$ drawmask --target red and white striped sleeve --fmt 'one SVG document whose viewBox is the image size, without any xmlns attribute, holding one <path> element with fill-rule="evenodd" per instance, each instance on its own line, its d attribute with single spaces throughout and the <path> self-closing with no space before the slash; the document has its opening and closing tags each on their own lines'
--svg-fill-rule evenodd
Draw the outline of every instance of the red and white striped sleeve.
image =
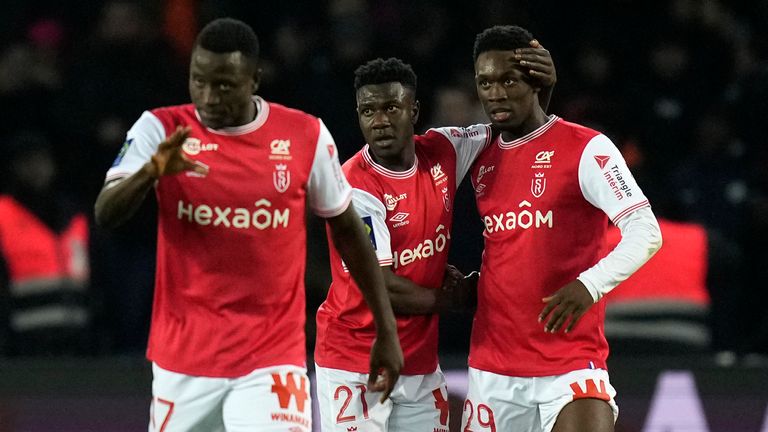
<svg viewBox="0 0 768 432">
<path fill-rule="evenodd" d="M 318 120 L 320 124 L 315 153 L 308 184 L 309 204 L 314 213 L 321 217 L 326 218 L 337 216 L 346 210 L 351 200 L 352 190 L 341 168 L 336 144 L 331 134 L 321 120 Z"/>
</svg>

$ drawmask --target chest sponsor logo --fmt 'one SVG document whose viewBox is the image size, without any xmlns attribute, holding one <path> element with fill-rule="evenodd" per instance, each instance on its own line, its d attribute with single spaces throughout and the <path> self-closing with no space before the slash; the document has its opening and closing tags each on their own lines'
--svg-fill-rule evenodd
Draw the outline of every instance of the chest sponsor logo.
<svg viewBox="0 0 768 432">
<path fill-rule="evenodd" d="M 290 147 L 291 143 L 289 139 L 276 139 L 271 141 L 270 146 L 270 151 L 269 160 L 290 160 L 293 158 L 290 154 Z"/>
<path fill-rule="evenodd" d="M 605 168 L 606 165 L 610 159 L 610 156 L 604 155 L 595 155 L 594 158 L 598 165 L 601 170 Z"/>
<path fill-rule="evenodd" d="M 393 227 L 394 228 L 396 228 L 407 225 L 410 223 L 407 219 L 409 215 L 409 213 L 405 212 L 398 212 L 390 218 L 389 217 L 389 221 L 394 222 Z"/>
<path fill-rule="evenodd" d="M 392 211 L 396 208 L 398 202 L 407 198 L 407 194 L 403 193 L 396 196 L 384 193 L 383 195 L 384 199 L 384 203 L 387 210 Z"/>
<path fill-rule="evenodd" d="M 399 251 L 394 251 L 393 256 L 393 265 L 395 269 L 408 265 L 421 260 L 429 258 L 437 254 L 447 250 L 450 234 L 447 228 L 440 223 L 437 227 L 433 238 L 423 240 L 416 245 L 410 248 L 406 248 Z"/>
<path fill-rule="evenodd" d="M 538 152 L 535 156 L 535 160 L 531 168 L 536 169 L 548 169 L 552 167 L 552 158 L 555 152 L 553 149 L 552 151 L 544 151 Z"/>
<path fill-rule="evenodd" d="M 374 249 L 377 250 L 377 245 L 376 241 L 375 232 L 373 228 L 372 220 L 372 216 L 363 216 L 362 219 L 367 235 L 368 235 Z"/>
<path fill-rule="evenodd" d="M 535 228 L 553 228 L 553 210 L 549 210 L 544 213 L 537 209 L 533 209 L 530 202 L 523 200 L 518 206 L 518 210 L 487 215 L 483 217 L 486 231 L 490 234 L 503 231 L 509 231 L 521 229 L 525 230 Z"/>
<path fill-rule="evenodd" d="M 189 137 L 183 142 L 182 147 L 183 151 L 187 154 L 193 156 L 200 154 L 202 152 L 214 151 L 218 151 L 219 145 L 215 143 L 202 144 L 200 139 L 196 138 Z"/>
<path fill-rule="evenodd" d="M 273 183 L 275 187 L 278 192 L 283 193 L 287 190 L 290 184 L 290 172 L 285 164 L 277 164 L 273 173 Z"/>
<path fill-rule="evenodd" d="M 621 200 L 627 197 L 631 197 L 633 196 L 631 187 L 628 185 L 627 180 L 631 175 L 627 170 L 626 174 L 616 163 L 608 170 L 603 173 L 604 178 L 617 200 Z"/>
<path fill-rule="evenodd" d="M 177 219 L 182 220 L 202 226 L 207 226 L 238 229 L 255 229 L 260 230 L 288 228 L 290 213 L 290 208 L 272 208 L 272 203 L 266 199 L 260 199 L 254 203 L 255 209 L 238 207 L 239 208 L 226 207 L 204 204 L 197 205 L 179 200 L 177 208 Z"/>
<path fill-rule="evenodd" d="M 542 171 L 542 173 L 535 173 L 531 185 L 531 192 L 534 197 L 538 198 L 542 196 L 545 190 L 546 186 L 546 180 L 545 175 Z"/>
</svg>

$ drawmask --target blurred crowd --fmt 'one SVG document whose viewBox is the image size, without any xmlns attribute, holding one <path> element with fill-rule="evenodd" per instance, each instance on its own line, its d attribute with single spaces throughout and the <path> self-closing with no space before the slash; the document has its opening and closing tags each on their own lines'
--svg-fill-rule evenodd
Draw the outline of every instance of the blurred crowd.
<svg viewBox="0 0 768 432">
<path fill-rule="evenodd" d="M 363 144 L 354 112 L 353 70 L 372 57 L 398 56 L 415 67 L 422 110 L 419 130 L 438 125 L 467 125 L 485 121 L 474 92 L 472 50 L 475 34 L 493 24 L 518 24 L 530 30 L 553 55 L 559 77 L 548 112 L 605 132 L 619 147 L 660 218 L 701 223 L 709 233 L 711 254 L 712 350 L 768 354 L 768 316 L 762 307 L 768 303 L 768 176 L 768 151 L 759 124 L 768 119 L 768 0 L 727 1 L 717 0 L 538 2 L 487 0 L 460 2 L 388 0 L 337 0 L 293 2 L 252 2 L 231 0 L 97 1 L 5 1 L 0 23 L 0 152 L 4 155 L 0 175 L 0 191 L 36 217 L 52 233 L 68 232 L 78 214 L 87 217 L 89 231 L 77 241 L 88 246 L 77 257 L 66 252 L 67 266 L 78 259 L 79 272 L 59 271 L 54 279 L 62 283 L 52 288 L 37 279 L 27 280 L 8 250 L 0 261 L 0 353 L 7 355 L 44 354 L 140 354 L 146 341 L 152 294 L 156 226 L 152 200 L 123 228 L 107 232 L 92 224 L 92 206 L 105 174 L 123 144 L 126 131 L 146 108 L 187 102 L 187 64 L 193 36 L 207 21 L 220 16 L 234 16 L 251 24 L 260 36 L 264 71 L 259 94 L 269 100 L 299 108 L 323 118 L 336 139 L 343 161 Z M 467 187 L 457 201 L 453 260 L 464 272 L 478 267 L 482 249 L 481 229 Z M 329 277 L 322 222 L 312 219 L 308 271 L 309 323 L 326 290 Z M 20 316 L 19 305 L 67 305 L 56 314 Z M 443 323 L 457 334 L 468 335 L 469 317 Z M 71 330 L 45 335 L 52 324 Z M 447 346 L 460 352 L 466 342 Z M 71 238 L 61 249 L 74 248 Z M 9 218 L 0 212 L 0 225 Z"/>
</svg>

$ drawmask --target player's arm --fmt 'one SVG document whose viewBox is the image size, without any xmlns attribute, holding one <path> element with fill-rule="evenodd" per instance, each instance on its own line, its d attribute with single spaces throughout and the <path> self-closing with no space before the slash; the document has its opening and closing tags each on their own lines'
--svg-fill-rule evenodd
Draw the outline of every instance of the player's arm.
<svg viewBox="0 0 768 432">
<path fill-rule="evenodd" d="M 564 331 L 570 331 L 589 307 L 634 273 L 658 251 L 662 244 L 661 230 L 647 200 L 631 174 L 621 154 L 607 137 L 600 135 L 592 140 L 584 151 L 579 168 L 579 182 L 585 199 L 608 215 L 621 232 L 621 240 L 613 250 L 592 267 L 581 273 L 578 278 L 564 286 L 551 296 L 542 299 L 545 305 L 539 316 L 540 323 L 546 321 L 545 331 L 556 332 L 571 319 Z M 619 199 L 603 176 L 606 171 L 610 171 L 612 175 L 621 176 L 626 186 Z M 611 162 L 600 166 L 595 159 L 596 155 Z M 631 191 L 631 195 L 627 195 L 625 191 Z"/>
<path fill-rule="evenodd" d="M 538 97 L 540 106 L 546 112 L 548 108 L 555 84 L 557 80 L 556 71 L 553 60 L 549 51 L 542 46 L 538 41 L 534 39 L 530 42 L 531 48 L 523 48 L 515 50 L 515 58 L 519 61 L 521 66 L 529 69 L 529 74 L 536 79 L 541 87 Z"/>
<path fill-rule="evenodd" d="M 399 342 L 394 314 L 384 284 L 382 273 L 361 219 L 357 214 L 354 208 L 351 204 L 339 215 L 327 219 L 333 244 L 345 263 L 362 294 L 374 318 L 376 329 L 376 338 L 371 353 L 371 370 L 369 376 L 369 386 L 376 391 L 383 391 L 382 401 L 388 397 L 393 388 L 403 364 L 403 357 Z M 377 380 L 381 371 L 382 380 Z"/>
<path fill-rule="evenodd" d="M 463 311 L 471 308 L 476 302 L 477 271 L 465 277 L 455 266 L 447 265 L 443 280 L 442 287 L 433 289 L 421 286 L 406 278 L 394 274 L 390 266 L 382 267 L 386 287 L 395 313 L 405 315 L 434 314 L 449 311 Z"/>
<path fill-rule="evenodd" d="M 207 174 L 207 168 L 188 159 L 181 150 L 181 146 L 189 134 L 190 129 L 180 127 L 164 141 L 160 143 L 155 154 L 137 171 L 127 178 L 109 182 L 103 187 L 98 196 L 94 207 L 96 223 L 106 227 L 116 227 L 128 220 L 137 210 L 145 199 L 147 193 L 161 176 L 176 174 L 183 171 L 191 170 L 203 175 Z"/>
</svg>

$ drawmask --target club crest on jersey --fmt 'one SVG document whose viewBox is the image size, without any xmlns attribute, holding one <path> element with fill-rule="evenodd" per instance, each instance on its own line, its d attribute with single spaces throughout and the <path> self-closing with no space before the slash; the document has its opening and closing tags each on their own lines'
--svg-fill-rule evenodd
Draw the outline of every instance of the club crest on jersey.
<svg viewBox="0 0 768 432">
<path fill-rule="evenodd" d="M 285 192 L 288 188 L 290 184 L 290 173 L 287 168 L 287 165 L 283 164 L 277 164 L 273 173 L 273 183 L 277 191 L 281 193 Z"/>
<path fill-rule="evenodd" d="M 188 137 L 182 145 L 182 148 L 185 153 L 192 156 L 197 155 L 204 151 L 217 151 L 219 146 L 215 143 L 202 144 L 200 140 L 196 138 Z"/>
<path fill-rule="evenodd" d="M 443 194 L 443 201 L 444 207 L 447 212 L 450 212 L 450 195 L 447 187 L 443 187 L 441 191 Z"/>
<path fill-rule="evenodd" d="M 531 191 L 533 196 L 537 198 L 541 197 L 545 190 L 546 186 L 546 178 L 544 177 L 544 173 L 535 173 L 531 185 Z"/>
<path fill-rule="evenodd" d="M 395 197 L 395 196 L 388 194 L 384 193 L 383 196 L 387 210 L 391 211 L 395 209 L 399 201 L 407 198 L 407 194 L 403 193 Z"/>
<path fill-rule="evenodd" d="M 290 154 L 290 140 L 288 139 L 283 140 L 279 139 L 271 140 L 270 147 L 270 153 L 269 160 L 291 160 L 292 156 Z"/>
<path fill-rule="evenodd" d="M 552 158 L 555 152 L 554 150 L 550 151 L 541 151 L 536 154 L 534 163 L 530 168 L 539 169 L 546 169 L 552 167 Z"/>
</svg>

